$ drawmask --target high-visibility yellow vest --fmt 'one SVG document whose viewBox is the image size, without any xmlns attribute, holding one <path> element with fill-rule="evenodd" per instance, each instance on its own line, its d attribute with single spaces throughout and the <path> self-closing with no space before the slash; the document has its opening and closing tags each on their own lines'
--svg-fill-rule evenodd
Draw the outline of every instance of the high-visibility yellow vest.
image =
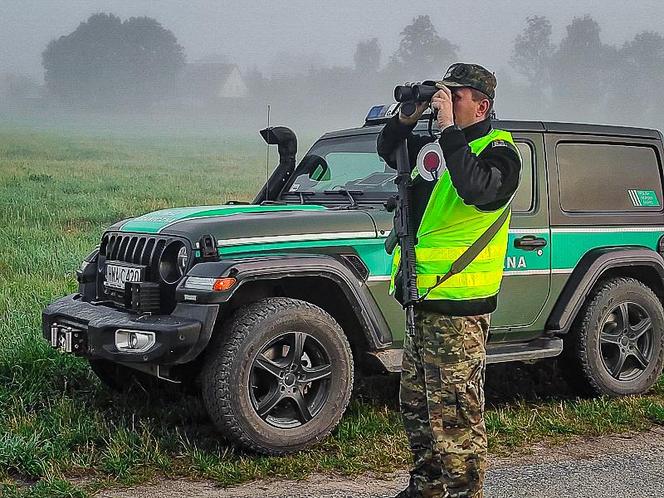
<svg viewBox="0 0 664 498">
<path fill-rule="evenodd" d="M 425 300 L 465 300 L 491 297 L 498 293 L 502 278 L 508 238 L 510 215 L 490 242 L 464 270 L 448 279 L 427 293 L 450 268 L 453 262 L 467 250 L 501 215 L 505 209 L 509 209 L 509 205 L 495 211 L 486 212 L 480 210 L 475 206 L 465 204 L 453 185 L 448 171 L 446 169 L 434 187 L 417 231 L 417 243 L 415 248 L 417 283 L 419 296 L 426 296 Z M 472 152 L 477 156 L 494 141 L 503 141 L 515 145 L 510 132 L 493 129 L 490 133 L 469 143 Z M 390 293 L 394 293 L 394 283 L 400 260 L 400 249 L 397 245 L 393 254 Z"/>
</svg>

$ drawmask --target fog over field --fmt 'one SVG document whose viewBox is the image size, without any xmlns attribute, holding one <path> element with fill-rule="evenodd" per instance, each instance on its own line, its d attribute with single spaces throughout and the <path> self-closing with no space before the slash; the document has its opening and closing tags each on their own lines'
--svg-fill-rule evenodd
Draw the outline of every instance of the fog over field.
<svg viewBox="0 0 664 498">
<path fill-rule="evenodd" d="M 583 0 L 489 2 L 482 0 L 471 3 L 425 0 L 413 3 L 370 0 L 363 2 L 338 1 L 238 2 L 203 0 L 66 0 L 0 0 L 0 108 L 3 125 L 58 127 L 105 133 L 225 134 L 255 130 L 265 125 L 267 105 L 271 106 L 272 122 L 292 125 L 299 132 L 311 135 L 336 127 L 360 125 L 369 106 L 390 101 L 392 87 L 399 82 L 441 77 L 448 64 L 459 60 L 477 62 L 497 72 L 497 117 L 600 122 L 661 127 L 664 56 L 664 2 L 651 0 L 627 3 L 611 0 L 599 3 Z M 125 43 L 120 50 L 113 43 Z"/>
</svg>

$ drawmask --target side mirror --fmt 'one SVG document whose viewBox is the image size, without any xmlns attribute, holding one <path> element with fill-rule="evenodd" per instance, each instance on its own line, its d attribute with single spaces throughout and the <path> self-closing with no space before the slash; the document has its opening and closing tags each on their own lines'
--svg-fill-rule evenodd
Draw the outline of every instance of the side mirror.
<svg viewBox="0 0 664 498">
<path fill-rule="evenodd" d="M 331 178 L 329 167 L 325 164 L 320 164 L 322 165 L 317 166 L 315 170 L 308 174 L 310 179 L 318 182 L 321 181 L 329 181 Z"/>
<path fill-rule="evenodd" d="M 322 181 L 329 181 L 331 178 L 330 168 L 324 158 L 316 155 L 310 155 L 303 158 L 302 171 L 307 173 L 309 179 L 317 182 Z"/>
</svg>

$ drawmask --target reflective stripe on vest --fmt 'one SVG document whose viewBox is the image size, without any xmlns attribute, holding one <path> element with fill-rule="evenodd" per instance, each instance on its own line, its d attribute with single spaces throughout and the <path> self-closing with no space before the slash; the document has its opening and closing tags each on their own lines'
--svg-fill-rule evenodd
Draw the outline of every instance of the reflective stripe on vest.
<svg viewBox="0 0 664 498">
<path fill-rule="evenodd" d="M 422 296 L 437 283 L 438 279 L 448 272 L 453 262 L 473 244 L 509 206 L 490 212 L 484 212 L 471 205 L 467 205 L 457 193 L 450 179 L 449 171 L 445 171 L 434 187 L 417 231 L 416 262 L 417 284 L 419 295 Z M 498 293 L 502 277 L 508 237 L 510 216 L 489 243 L 464 270 L 433 289 L 426 297 L 427 300 L 443 299 L 450 300 L 464 300 L 491 297 Z M 477 156 L 493 142 L 502 141 L 515 145 L 510 132 L 493 129 L 490 133 L 469 143 L 472 152 Z M 394 292 L 394 278 L 399 267 L 400 251 L 397 245 L 393 259 L 390 292 Z"/>
</svg>

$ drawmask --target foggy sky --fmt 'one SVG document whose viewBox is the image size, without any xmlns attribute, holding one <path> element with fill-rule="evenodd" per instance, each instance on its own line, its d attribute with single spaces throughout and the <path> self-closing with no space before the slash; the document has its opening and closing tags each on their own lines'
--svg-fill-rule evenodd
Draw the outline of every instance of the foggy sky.
<svg viewBox="0 0 664 498">
<path fill-rule="evenodd" d="M 41 53 L 49 41 L 73 30 L 93 13 L 110 12 L 123 18 L 146 15 L 155 18 L 176 35 L 190 61 L 214 54 L 221 54 L 244 69 L 255 66 L 268 73 L 275 70 L 277 55 L 287 52 L 302 60 L 309 58 L 330 65 L 351 65 L 356 42 L 377 36 L 383 49 L 383 64 L 397 47 L 400 30 L 417 15 L 428 14 L 440 34 L 459 46 L 459 54 L 462 60 L 480 63 L 494 70 L 507 66 L 513 38 L 523 29 L 527 15 L 545 15 L 552 21 L 555 43 L 563 36 L 565 26 L 576 16 L 590 15 L 601 25 L 603 41 L 619 45 L 643 29 L 663 32 L 664 2 L 660 0 L 641 0 L 629 2 L 613 0 L 557 0 L 553 1 L 531 0 L 456 2 L 445 0 L 384 1 L 374 0 L 352 1 L 288 0 L 278 1 L 252 0 L 248 2 L 216 0 L 0 0 L 0 72 L 24 73 L 42 81 Z"/>
</svg>

